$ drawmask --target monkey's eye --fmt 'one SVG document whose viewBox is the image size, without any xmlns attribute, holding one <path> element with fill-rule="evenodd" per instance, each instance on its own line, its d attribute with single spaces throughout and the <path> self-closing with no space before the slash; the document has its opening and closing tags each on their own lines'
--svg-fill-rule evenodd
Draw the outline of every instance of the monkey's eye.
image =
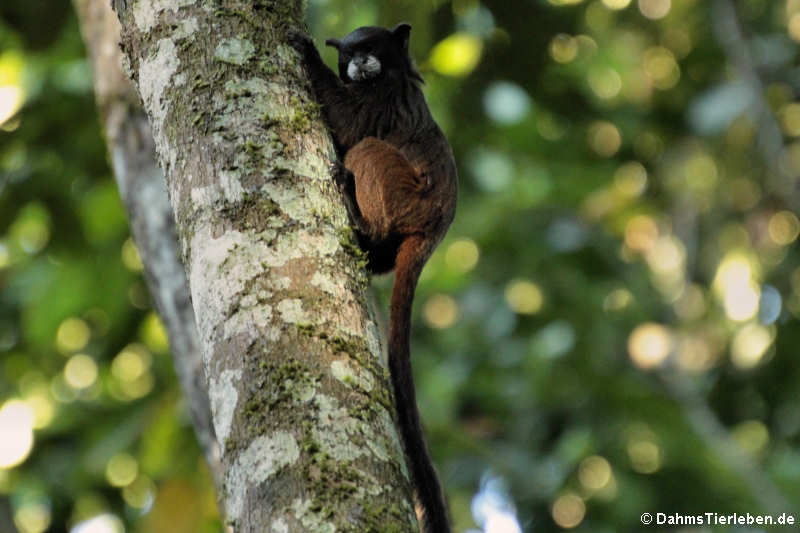
<svg viewBox="0 0 800 533">
<path fill-rule="evenodd" d="M 356 46 L 355 53 L 362 55 L 376 55 L 376 52 L 374 47 L 370 45 L 361 45 L 357 47 Z"/>
</svg>

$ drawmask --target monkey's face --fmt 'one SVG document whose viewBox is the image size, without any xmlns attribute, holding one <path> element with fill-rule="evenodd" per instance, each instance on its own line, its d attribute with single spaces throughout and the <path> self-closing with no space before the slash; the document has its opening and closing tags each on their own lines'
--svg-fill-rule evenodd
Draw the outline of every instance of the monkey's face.
<svg viewBox="0 0 800 533">
<path fill-rule="evenodd" d="M 406 75 L 412 70 L 411 61 L 408 55 L 408 40 L 410 28 L 409 24 L 400 24 L 392 30 L 378 27 L 362 27 L 355 30 L 341 40 L 335 39 L 328 39 L 325 44 L 335 47 L 339 52 L 339 75 L 344 83 L 360 83 Z"/>
<path fill-rule="evenodd" d="M 353 55 L 346 60 L 345 70 L 347 78 L 353 81 L 363 81 L 375 78 L 381 74 L 381 62 L 375 55 L 356 51 Z"/>
</svg>

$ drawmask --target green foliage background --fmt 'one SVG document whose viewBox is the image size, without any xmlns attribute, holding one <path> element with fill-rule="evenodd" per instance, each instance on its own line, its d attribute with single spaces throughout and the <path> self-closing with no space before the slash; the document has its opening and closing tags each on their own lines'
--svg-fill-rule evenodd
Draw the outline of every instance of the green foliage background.
<svg viewBox="0 0 800 533">
<path fill-rule="evenodd" d="M 797 249 L 800 115 L 798 53 L 800 2 L 793 0 L 452 0 L 371 2 L 315 1 L 309 5 L 309 25 L 318 42 L 364 24 L 412 23 L 412 51 L 426 79 L 426 95 L 455 152 L 462 178 L 458 214 L 450 233 L 426 269 L 417 297 L 413 352 L 422 414 L 459 531 L 639 531 L 641 513 L 800 513 L 800 330 L 800 256 Z M 34 413 L 34 448 L 21 464 L 0 468 L 0 532 L 221 532 L 210 482 L 175 380 L 163 330 L 152 309 L 110 170 L 94 106 L 89 69 L 74 14 L 67 3 L 4 0 L 0 6 L 0 113 L 22 90 L 24 104 L 0 129 L 0 407 L 0 463 L 15 453 L 8 443 L 24 440 L 26 425 L 7 413 Z M 726 25 L 724 6 L 733 6 L 743 35 Z M 741 43 L 743 50 L 721 47 L 718 36 Z M 692 531 L 737 531 L 735 526 L 715 525 Z M 391 279 L 375 280 L 384 297 Z"/>
</svg>

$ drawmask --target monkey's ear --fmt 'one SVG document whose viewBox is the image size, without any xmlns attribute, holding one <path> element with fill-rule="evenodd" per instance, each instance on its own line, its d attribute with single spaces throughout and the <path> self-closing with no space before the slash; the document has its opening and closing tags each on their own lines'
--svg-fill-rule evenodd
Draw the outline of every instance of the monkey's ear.
<svg viewBox="0 0 800 533">
<path fill-rule="evenodd" d="M 325 41 L 326 46 L 330 46 L 335 48 L 339 50 L 341 45 L 341 41 L 339 39 L 331 38 Z"/>
<path fill-rule="evenodd" d="M 400 42 L 404 50 L 407 50 L 409 41 L 409 37 L 411 29 L 411 25 L 407 23 L 400 23 L 392 29 L 392 33 L 395 38 Z"/>
</svg>

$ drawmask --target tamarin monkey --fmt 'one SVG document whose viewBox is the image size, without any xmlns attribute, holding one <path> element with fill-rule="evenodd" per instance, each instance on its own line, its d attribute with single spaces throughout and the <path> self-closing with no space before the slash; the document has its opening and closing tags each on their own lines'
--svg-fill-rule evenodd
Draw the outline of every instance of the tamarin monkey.
<svg viewBox="0 0 800 533">
<path fill-rule="evenodd" d="M 332 134 L 336 148 L 345 165 L 335 173 L 337 183 L 342 191 L 361 246 L 367 252 L 369 269 L 375 273 L 396 272 L 391 296 L 388 358 L 400 428 L 419 503 L 423 511 L 423 532 L 428 533 L 450 533 L 446 502 L 423 436 L 416 401 L 410 359 L 410 319 L 415 288 L 423 266 L 445 234 L 454 217 L 457 195 L 457 173 L 451 147 L 431 115 L 420 87 L 424 81 L 413 65 L 409 52 L 410 25 L 403 23 L 390 30 L 382 27 L 360 27 L 341 39 L 328 39 L 325 44 L 338 50 L 338 76 L 325 65 L 309 36 L 297 33 L 290 34 L 290 42 L 302 55 L 315 93 Z"/>
</svg>

